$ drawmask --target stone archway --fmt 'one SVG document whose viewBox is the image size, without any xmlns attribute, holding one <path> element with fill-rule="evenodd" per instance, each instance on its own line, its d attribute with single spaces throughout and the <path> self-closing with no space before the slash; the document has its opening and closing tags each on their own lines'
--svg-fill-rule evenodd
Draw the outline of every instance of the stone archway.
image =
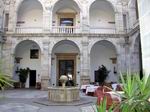
<svg viewBox="0 0 150 112">
<path fill-rule="evenodd" d="M 80 51 L 78 47 L 73 41 L 67 40 L 62 40 L 55 44 L 52 50 L 52 55 L 51 70 L 52 84 L 55 85 L 59 85 L 59 79 L 61 75 L 70 75 L 72 80 L 77 84 L 81 83 L 80 82 L 80 77 L 78 75 L 79 73 L 78 72 L 80 68 L 80 64 L 79 59 Z"/>
<path fill-rule="evenodd" d="M 37 82 L 40 82 L 41 78 L 41 50 L 38 44 L 35 42 L 31 40 L 26 40 L 22 41 L 16 46 L 14 54 L 14 79 L 18 81 L 19 81 L 17 72 L 20 68 L 24 69 L 25 68 L 29 68 L 30 70 L 29 76 L 28 76 L 25 87 L 28 88 L 33 86 L 35 87 Z"/>
<path fill-rule="evenodd" d="M 141 56 L 140 52 L 141 54 L 140 41 L 140 35 L 138 35 L 135 40 L 133 45 L 133 49 L 131 57 L 131 61 L 132 65 L 131 64 L 132 69 L 131 67 L 132 72 L 139 73 L 141 73 L 141 67 L 142 69 L 141 65 L 142 67 L 141 58 L 140 60 Z"/>
<path fill-rule="evenodd" d="M 108 82 L 116 82 L 118 81 L 117 72 L 118 71 L 117 68 L 118 68 L 117 65 L 117 51 L 114 45 L 110 42 L 106 40 L 102 40 L 97 42 L 92 46 L 90 54 L 90 64 L 91 68 L 90 66 L 91 75 L 90 77 L 92 82 L 95 82 L 96 78 L 95 80 L 95 71 L 98 70 L 99 66 L 103 65 L 110 71 L 109 75 L 106 80 Z"/>
<path fill-rule="evenodd" d="M 16 32 L 27 33 L 31 33 L 29 32 L 35 33 L 42 32 L 43 22 L 43 7 L 41 3 L 37 0 L 25 0 L 21 2 L 19 8 L 18 6 L 17 15 L 16 30 Z"/>
<path fill-rule="evenodd" d="M 90 22 L 91 32 L 96 33 L 94 32 L 110 33 L 115 33 L 115 10 L 111 3 L 106 0 L 96 0 L 90 5 L 89 12 L 90 18 Z"/>
<path fill-rule="evenodd" d="M 76 33 L 76 29 L 75 27 L 80 26 L 80 10 L 81 12 L 80 8 L 77 3 L 73 0 L 62 0 L 58 1 L 54 4 L 52 12 L 52 18 L 53 16 L 52 20 L 53 32 L 60 33 L 71 33 L 75 31 Z M 73 29 L 68 29 L 68 27 L 71 28 L 69 27 L 74 27 Z"/>
</svg>

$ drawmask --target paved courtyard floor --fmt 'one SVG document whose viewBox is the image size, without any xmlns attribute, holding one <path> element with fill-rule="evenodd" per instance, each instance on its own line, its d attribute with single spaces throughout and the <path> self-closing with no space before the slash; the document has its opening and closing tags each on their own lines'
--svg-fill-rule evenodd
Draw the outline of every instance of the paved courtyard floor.
<svg viewBox="0 0 150 112">
<path fill-rule="evenodd" d="M 90 106 L 96 103 L 96 99 L 95 97 L 85 96 L 84 93 L 81 92 L 80 95 L 80 100 L 79 102 L 69 103 L 58 103 L 48 102 L 48 93 L 49 92 L 45 91 L 30 89 L 16 89 L 12 90 L 7 90 L 3 92 L 0 92 L 0 112 L 81 112 L 81 108 L 86 108 L 84 107 Z"/>
</svg>

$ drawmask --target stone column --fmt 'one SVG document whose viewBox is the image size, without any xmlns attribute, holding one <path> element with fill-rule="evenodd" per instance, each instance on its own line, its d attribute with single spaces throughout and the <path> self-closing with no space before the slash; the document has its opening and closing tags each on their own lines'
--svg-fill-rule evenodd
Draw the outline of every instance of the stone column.
<svg viewBox="0 0 150 112">
<path fill-rule="evenodd" d="M 121 4 L 118 4 L 116 5 L 115 18 L 116 32 L 117 33 L 124 33 L 123 19 L 122 6 Z"/>
<path fill-rule="evenodd" d="M 43 29 L 45 33 L 49 33 L 51 29 L 51 28 L 52 24 L 51 26 L 52 20 L 52 14 L 51 7 L 50 6 L 46 6 L 44 11 L 43 12 Z"/>
<path fill-rule="evenodd" d="M 121 73 L 119 72 L 124 73 L 131 70 L 130 61 L 130 54 L 129 50 L 130 52 L 129 45 L 130 44 L 123 42 L 125 43 L 119 43 L 119 53 L 117 55 L 118 65 L 118 69 L 119 71 L 117 72 Z"/>
<path fill-rule="evenodd" d="M 50 17 L 49 13 L 44 12 L 43 15 L 43 32 L 45 33 L 49 33 L 50 31 Z"/>
<path fill-rule="evenodd" d="M 129 13 L 129 27 L 132 28 L 133 28 L 134 25 L 137 21 L 136 16 L 136 8 L 137 7 L 133 6 L 131 8 L 130 6 Z"/>
<path fill-rule="evenodd" d="M 88 3 L 87 1 L 83 1 L 83 3 L 82 7 L 83 5 L 82 9 L 82 13 L 80 14 L 82 21 L 82 32 L 84 33 L 88 33 L 89 31 L 89 16 Z"/>
<path fill-rule="evenodd" d="M 41 58 L 42 56 L 41 62 L 42 62 L 41 66 L 42 64 L 41 68 L 42 66 L 42 71 L 41 82 L 41 86 L 42 90 L 47 90 L 48 87 L 50 82 L 50 72 L 51 68 L 50 70 L 51 66 L 51 55 L 48 54 L 50 54 L 49 51 L 50 42 L 48 41 L 44 41 L 43 44 L 43 52 Z"/>
<path fill-rule="evenodd" d="M 89 70 L 90 66 L 89 63 L 90 59 L 88 51 L 88 47 L 89 43 L 87 40 L 87 37 L 83 37 L 82 45 L 81 60 L 81 79 L 80 77 L 81 81 L 81 85 L 84 84 L 88 84 L 90 81 Z"/>
<path fill-rule="evenodd" d="M 14 32 L 16 27 L 17 19 L 17 11 L 15 7 L 15 1 L 12 0 L 12 2 L 11 0 L 9 6 L 10 4 L 9 8 L 10 6 L 9 13 L 9 17 L 8 28 L 8 32 Z"/>
<path fill-rule="evenodd" d="M 7 37 L 7 41 L 6 41 L 4 45 L 3 43 L 2 50 L 2 58 L 1 58 L 3 70 L 4 73 L 12 76 L 13 78 L 13 71 L 14 59 L 13 61 L 14 57 L 14 54 L 11 52 L 12 48 L 12 41 L 10 41 L 10 37 Z"/>
</svg>

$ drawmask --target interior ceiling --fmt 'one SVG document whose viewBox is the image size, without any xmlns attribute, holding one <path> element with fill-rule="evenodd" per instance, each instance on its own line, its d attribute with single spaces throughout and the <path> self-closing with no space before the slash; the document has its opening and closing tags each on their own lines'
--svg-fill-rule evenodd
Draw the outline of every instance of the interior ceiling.
<svg viewBox="0 0 150 112">
<path fill-rule="evenodd" d="M 58 1 L 55 5 L 54 8 L 54 12 L 55 12 L 61 9 L 69 8 L 73 10 L 79 11 L 79 8 L 77 4 L 72 0 L 60 0 L 62 1 Z"/>
<path fill-rule="evenodd" d="M 101 45 L 111 49 L 116 50 L 115 46 L 110 42 L 108 41 L 103 40 L 98 42 L 93 46 L 96 47 L 97 45 Z"/>
<path fill-rule="evenodd" d="M 75 47 L 78 48 L 76 44 L 74 42 L 70 41 L 61 41 L 55 44 L 57 45 L 54 46 L 54 50 L 57 46 L 58 47 L 64 44 L 70 45 Z"/>
<path fill-rule="evenodd" d="M 31 45 L 38 48 L 40 47 L 37 45 L 38 44 L 33 41 L 27 40 L 25 41 L 24 41 L 18 44 L 16 48 L 16 50 L 23 47 L 24 46 L 31 46 Z"/>
</svg>

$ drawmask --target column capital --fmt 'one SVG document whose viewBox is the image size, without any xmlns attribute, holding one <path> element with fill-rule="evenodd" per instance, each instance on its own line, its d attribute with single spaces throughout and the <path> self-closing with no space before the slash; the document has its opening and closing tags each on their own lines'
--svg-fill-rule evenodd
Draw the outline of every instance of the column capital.
<svg viewBox="0 0 150 112">
<path fill-rule="evenodd" d="M 82 41 L 82 45 L 84 46 L 88 46 L 89 44 L 90 43 L 86 41 Z"/>
</svg>

